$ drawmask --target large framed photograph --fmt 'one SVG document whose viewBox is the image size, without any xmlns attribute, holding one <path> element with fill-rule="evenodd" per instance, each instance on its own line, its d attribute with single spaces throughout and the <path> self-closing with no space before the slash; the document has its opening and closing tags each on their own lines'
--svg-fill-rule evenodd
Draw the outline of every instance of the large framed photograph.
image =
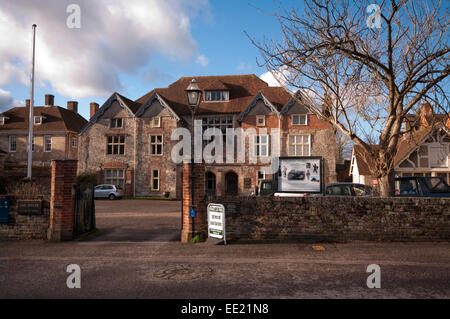
<svg viewBox="0 0 450 319">
<path fill-rule="evenodd" d="M 323 187 L 323 161 L 322 157 L 283 157 L 279 159 L 278 184 L 278 188 L 279 192 L 311 193 L 322 193 Z"/>
</svg>

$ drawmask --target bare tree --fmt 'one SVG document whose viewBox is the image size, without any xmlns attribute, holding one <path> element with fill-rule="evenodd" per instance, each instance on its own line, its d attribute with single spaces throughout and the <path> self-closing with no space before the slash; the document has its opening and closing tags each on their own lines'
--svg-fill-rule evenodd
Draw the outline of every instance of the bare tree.
<svg viewBox="0 0 450 319">
<path fill-rule="evenodd" d="M 345 160 L 349 160 L 351 156 L 352 145 L 353 145 L 352 141 L 346 136 L 339 131 L 337 131 L 335 135 L 336 153 L 336 163 L 340 164 L 344 164 Z"/>
<path fill-rule="evenodd" d="M 280 24 L 282 33 L 281 40 L 250 40 L 260 51 L 264 60 L 263 65 L 292 89 L 298 90 L 301 102 L 336 128 L 365 151 L 373 174 L 379 181 L 381 196 L 393 195 L 394 178 L 393 165 L 399 139 L 406 132 L 402 130 L 402 124 L 408 115 L 416 111 L 420 103 L 428 100 L 440 111 L 449 112 L 448 92 L 449 60 L 448 8 L 442 8 L 440 1 L 402 0 L 383 1 L 379 6 L 371 5 L 374 1 L 320 0 L 307 0 L 301 10 L 296 8 L 282 9 L 274 13 Z M 371 147 L 374 142 L 378 147 Z"/>
</svg>

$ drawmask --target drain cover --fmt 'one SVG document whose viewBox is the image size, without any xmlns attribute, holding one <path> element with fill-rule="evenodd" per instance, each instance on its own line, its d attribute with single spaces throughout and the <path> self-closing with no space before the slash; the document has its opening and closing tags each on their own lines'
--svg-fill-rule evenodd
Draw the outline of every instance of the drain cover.
<svg viewBox="0 0 450 319">
<path fill-rule="evenodd" d="M 161 279 L 170 280 L 194 280 L 210 276 L 214 272 L 211 268 L 204 266 L 183 264 L 181 265 L 172 265 L 161 268 L 154 272 L 154 277 Z"/>
</svg>

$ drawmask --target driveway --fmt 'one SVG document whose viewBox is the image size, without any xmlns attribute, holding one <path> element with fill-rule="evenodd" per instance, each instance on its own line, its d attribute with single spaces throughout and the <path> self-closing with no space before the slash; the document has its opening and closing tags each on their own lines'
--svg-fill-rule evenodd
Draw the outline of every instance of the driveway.
<svg viewBox="0 0 450 319">
<path fill-rule="evenodd" d="M 100 231 L 84 240 L 93 241 L 126 242 L 166 242 L 179 240 L 181 220 L 180 205 L 180 201 L 156 200 L 95 200 L 96 214 L 96 227 Z"/>
</svg>

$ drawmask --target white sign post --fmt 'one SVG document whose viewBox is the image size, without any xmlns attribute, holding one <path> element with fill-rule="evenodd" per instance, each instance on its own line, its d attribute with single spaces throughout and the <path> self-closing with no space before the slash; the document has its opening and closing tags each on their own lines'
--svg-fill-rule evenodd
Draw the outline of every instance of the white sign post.
<svg viewBox="0 0 450 319">
<path fill-rule="evenodd" d="M 209 204 L 207 208 L 208 218 L 208 237 L 216 238 L 225 240 L 223 241 L 226 246 L 226 239 L 225 216 L 225 207 L 221 204 Z"/>
</svg>

